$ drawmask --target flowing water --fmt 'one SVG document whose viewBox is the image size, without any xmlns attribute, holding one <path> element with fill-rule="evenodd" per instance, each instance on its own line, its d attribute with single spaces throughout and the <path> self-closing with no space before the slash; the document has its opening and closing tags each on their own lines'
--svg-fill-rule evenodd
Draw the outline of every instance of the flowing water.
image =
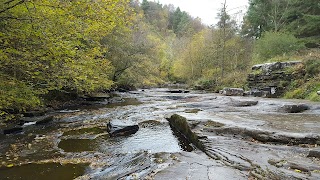
<svg viewBox="0 0 320 180">
<path fill-rule="evenodd" d="M 218 124 L 225 127 L 269 131 L 276 133 L 285 133 L 298 136 L 311 133 L 319 136 L 320 128 L 320 104 L 307 102 L 312 107 L 307 112 L 296 114 L 279 113 L 276 109 L 285 104 L 300 103 L 296 101 L 273 99 L 247 98 L 243 97 L 228 97 L 212 94 L 199 92 L 181 93 L 170 93 L 165 89 L 151 89 L 119 94 L 126 101 L 110 104 L 100 102 L 93 105 L 73 108 L 54 113 L 55 117 L 54 121 L 44 125 L 26 124 L 21 134 L 0 135 L 0 179 L 99 179 L 216 179 L 213 177 L 220 177 L 217 179 L 248 179 L 253 164 L 258 164 L 263 168 L 270 168 L 267 162 L 272 158 L 282 159 L 288 157 L 297 161 L 307 161 L 315 167 L 311 176 L 292 170 L 282 169 L 285 175 L 303 178 L 307 176 L 311 179 L 319 177 L 317 173 L 319 163 L 318 159 L 306 159 L 307 148 L 317 146 L 316 143 L 305 148 L 296 146 L 294 151 L 284 145 L 278 145 L 267 143 L 255 143 L 243 137 L 229 136 L 232 132 L 224 135 L 213 134 L 206 130 Z M 172 131 L 167 120 L 172 114 L 178 114 L 187 118 L 196 131 L 202 124 L 204 129 L 198 130 L 202 135 L 206 136 L 208 151 L 203 154 L 194 147 L 181 133 Z M 108 121 L 116 121 L 126 124 L 136 124 L 140 126 L 138 132 L 130 136 L 110 137 L 106 130 Z M 231 105 L 234 100 L 255 100 L 260 102 L 255 106 L 249 107 L 236 107 Z M 217 160 L 212 156 L 221 156 Z M 235 166 L 233 162 L 238 162 L 239 166 Z M 191 171 L 198 168 L 199 172 Z M 177 174 L 172 174 L 173 170 Z"/>
</svg>

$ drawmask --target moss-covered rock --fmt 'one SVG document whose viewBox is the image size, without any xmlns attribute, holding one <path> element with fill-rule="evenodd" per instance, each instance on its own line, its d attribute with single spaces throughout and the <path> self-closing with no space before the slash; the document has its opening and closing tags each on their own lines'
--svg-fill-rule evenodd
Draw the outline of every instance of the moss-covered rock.
<svg viewBox="0 0 320 180">
<path fill-rule="evenodd" d="M 189 141 L 193 144 L 198 148 L 203 151 L 204 151 L 205 147 L 204 146 L 199 139 L 200 139 L 198 135 L 197 135 L 193 132 L 192 131 L 190 127 L 188 121 L 187 123 L 187 119 L 179 115 L 175 114 L 166 120 L 168 120 L 169 121 L 170 127 L 174 130 L 178 131 L 186 137 L 188 141 Z"/>
</svg>

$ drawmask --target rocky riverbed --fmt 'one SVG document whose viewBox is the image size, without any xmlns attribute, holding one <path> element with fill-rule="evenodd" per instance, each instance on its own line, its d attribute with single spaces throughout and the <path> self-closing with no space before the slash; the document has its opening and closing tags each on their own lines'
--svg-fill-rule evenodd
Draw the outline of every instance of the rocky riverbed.
<svg viewBox="0 0 320 180">
<path fill-rule="evenodd" d="M 119 94 L 127 101 L 110 105 L 102 103 L 88 107 L 80 107 L 53 113 L 54 118 L 50 122 L 37 124 L 28 122 L 23 125 L 23 131 L 15 134 L 0 135 L 0 179 L 101 179 L 320 179 L 320 162 L 319 158 L 320 132 L 320 104 L 306 101 L 256 98 L 252 97 L 233 97 L 207 93 L 179 90 L 175 91 L 163 88 L 161 89 L 148 89 Z M 132 126 L 139 127 L 133 134 L 122 136 L 109 136 L 107 129 L 110 121 Z"/>
</svg>

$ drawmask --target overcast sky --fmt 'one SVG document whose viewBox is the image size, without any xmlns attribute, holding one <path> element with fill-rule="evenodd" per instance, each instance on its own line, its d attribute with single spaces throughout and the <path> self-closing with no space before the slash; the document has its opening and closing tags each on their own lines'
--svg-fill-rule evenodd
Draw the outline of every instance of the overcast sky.
<svg viewBox="0 0 320 180">
<path fill-rule="evenodd" d="M 176 7 L 180 7 L 180 9 L 189 13 L 190 15 L 194 17 L 198 17 L 202 19 L 202 22 L 208 25 L 216 24 L 217 22 L 217 14 L 221 8 L 224 1 L 225 0 L 156 0 L 156 2 L 160 1 L 159 2 L 164 5 L 167 4 L 172 4 Z M 248 7 L 248 0 L 227 0 L 227 12 L 235 18 L 236 18 L 237 22 L 242 21 L 242 17 L 245 12 L 246 12 L 246 8 Z M 154 0 L 150 0 L 148 1 L 152 1 Z"/>
</svg>

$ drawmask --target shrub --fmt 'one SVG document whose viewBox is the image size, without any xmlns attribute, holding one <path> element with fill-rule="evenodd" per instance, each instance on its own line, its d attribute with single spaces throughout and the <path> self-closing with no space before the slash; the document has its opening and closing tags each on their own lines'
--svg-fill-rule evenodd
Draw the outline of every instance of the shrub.
<svg viewBox="0 0 320 180">
<path fill-rule="evenodd" d="M 309 59 L 311 60 L 307 60 L 305 64 L 306 68 L 307 75 L 310 77 L 312 77 L 316 75 L 320 74 L 320 60 L 314 59 Z"/>
<path fill-rule="evenodd" d="M 257 41 L 254 48 L 254 52 L 257 56 L 257 58 L 261 61 L 265 61 L 269 59 L 277 56 L 281 56 L 304 48 L 304 45 L 295 37 L 292 34 L 280 32 L 265 32 L 262 37 L 261 39 L 257 40 Z"/>
<path fill-rule="evenodd" d="M 11 78 L 7 78 L 3 76 L 2 77 L 0 73 L 0 119 L 3 119 L 8 120 L 14 118 L 14 116 L 10 115 L 10 113 L 15 112 L 19 112 L 24 111 L 28 109 L 37 107 L 41 104 L 40 100 L 36 94 L 35 94 L 33 89 L 24 83 Z"/>
</svg>

